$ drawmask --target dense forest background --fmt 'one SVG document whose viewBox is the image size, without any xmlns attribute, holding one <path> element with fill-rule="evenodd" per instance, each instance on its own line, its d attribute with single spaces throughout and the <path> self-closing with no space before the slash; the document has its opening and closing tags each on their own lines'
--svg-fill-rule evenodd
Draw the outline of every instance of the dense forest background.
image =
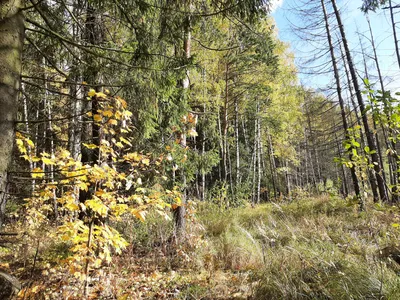
<svg viewBox="0 0 400 300">
<path fill-rule="evenodd" d="M 388 90 L 382 73 L 373 28 L 369 25 L 368 34 L 359 34 L 361 53 L 351 50 L 342 20 L 345 2 L 332 0 L 300 0 L 294 11 L 303 24 L 291 24 L 295 33 L 315 48 L 311 60 L 297 67 L 289 45 L 279 40 L 274 20 L 269 14 L 273 2 L 262 0 L 106 0 L 5 0 L 0 2 L 0 231 L 1 277 L 4 282 L 4 298 L 13 293 L 21 299 L 148 299 L 152 298 L 185 299 L 273 299 L 348 299 L 390 299 L 400 295 L 396 261 L 398 257 L 399 145 L 400 112 L 396 95 Z M 367 16 L 378 9 L 389 10 L 395 55 L 400 69 L 396 14 L 400 6 L 392 1 L 360 0 L 360 8 Z M 299 84 L 298 68 L 332 78 L 329 88 L 321 90 Z M 334 244 L 343 262 L 315 261 Z M 315 245 L 326 236 L 331 244 Z M 204 273 L 204 278 L 193 277 L 195 272 Z M 130 275 L 139 286 L 129 285 Z M 227 289 L 220 291 L 218 283 L 223 283 Z M 294 252 L 303 254 L 295 261 Z M 289 263 L 294 269 L 282 270 Z"/>
</svg>

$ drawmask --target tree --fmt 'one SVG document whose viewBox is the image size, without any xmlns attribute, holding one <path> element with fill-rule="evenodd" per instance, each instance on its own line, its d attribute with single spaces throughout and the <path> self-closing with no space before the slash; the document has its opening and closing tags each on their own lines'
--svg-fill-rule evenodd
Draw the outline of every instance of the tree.
<svg viewBox="0 0 400 300">
<path fill-rule="evenodd" d="M 0 105 L 1 109 L 0 114 L 0 138 L 1 142 L 0 147 L 0 227 L 3 224 L 7 197 L 7 169 L 11 159 L 14 140 L 14 123 L 16 119 L 17 106 L 20 84 L 21 60 L 23 42 L 24 38 L 24 27 L 22 11 L 22 1 L 8 0 L 0 1 Z"/>
<path fill-rule="evenodd" d="M 335 58 L 334 48 L 331 35 L 328 18 L 328 14 L 326 9 L 324 0 L 321 0 L 321 6 L 323 11 L 327 37 L 329 45 L 329 49 L 331 57 L 332 66 L 333 66 L 336 85 L 338 101 L 339 101 L 340 108 L 343 126 L 344 134 L 347 138 L 349 133 L 349 128 L 346 116 L 344 101 L 342 95 L 342 90 L 340 81 L 340 77 L 337 65 L 336 56 Z M 358 180 L 356 173 L 355 166 L 352 166 L 350 169 L 354 189 L 356 196 L 360 203 L 362 210 L 363 207 L 360 188 Z M 353 160 L 353 155 L 350 150 L 349 155 L 350 162 Z"/>
<path fill-rule="evenodd" d="M 355 90 L 357 101 L 361 111 L 363 124 L 365 132 L 367 139 L 368 145 L 371 151 L 371 159 L 374 166 L 378 187 L 380 197 L 382 201 L 387 201 L 388 199 L 386 184 L 384 181 L 382 174 L 383 169 L 380 163 L 377 151 L 376 138 L 372 132 L 370 128 L 368 117 L 366 113 L 365 106 L 362 96 L 361 90 L 359 86 L 358 79 L 353 62 L 352 56 L 347 42 L 346 36 L 339 11 L 336 4 L 336 0 L 331 0 L 332 5 L 340 33 L 342 43 L 344 47 L 345 53 L 351 76 L 353 85 Z"/>
</svg>

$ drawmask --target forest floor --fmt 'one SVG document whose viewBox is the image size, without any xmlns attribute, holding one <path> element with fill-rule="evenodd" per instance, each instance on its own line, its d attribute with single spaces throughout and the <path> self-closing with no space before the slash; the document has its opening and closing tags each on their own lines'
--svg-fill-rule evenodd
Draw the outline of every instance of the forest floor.
<svg viewBox="0 0 400 300">
<path fill-rule="evenodd" d="M 386 207 L 376 204 L 369 204 L 365 212 L 359 213 L 355 203 L 331 196 L 306 197 L 287 203 L 268 203 L 254 207 L 245 207 L 227 210 L 215 205 L 203 203 L 191 205 L 192 213 L 187 225 L 187 239 L 178 246 L 171 240 L 172 222 L 161 219 L 155 215 L 142 224 L 134 220 L 118 224 L 119 229 L 132 244 L 122 255 L 115 256 L 113 262 L 98 269 L 91 274 L 90 298 L 97 299 L 400 299 L 400 250 L 399 246 L 400 228 L 400 213 L 398 207 Z M 41 238 L 39 246 L 17 245 L 0 249 L 1 268 L 19 278 L 26 287 L 18 296 L 22 299 L 82 299 L 80 285 L 68 279 L 66 275 L 57 270 L 55 260 L 65 254 L 66 246 Z"/>
</svg>

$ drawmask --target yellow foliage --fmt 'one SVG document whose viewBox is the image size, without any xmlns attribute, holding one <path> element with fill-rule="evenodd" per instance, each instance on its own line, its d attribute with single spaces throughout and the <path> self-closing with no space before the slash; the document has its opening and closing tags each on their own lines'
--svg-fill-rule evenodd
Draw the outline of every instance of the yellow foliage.
<svg viewBox="0 0 400 300">
<path fill-rule="evenodd" d="M 89 93 L 88 91 L 88 96 L 91 97 L 95 96 L 96 95 L 96 91 L 94 89 L 90 89 Z"/>
<path fill-rule="evenodd" d="M 34 168 L 32 171 L 32 178 L 43 178 L 44 176 L 43 170 L 40 168 Z"/>
<path fill-rule="evenodd" d="M 97 197 L 94 199 L 86 200 L 85 202 L 85 206 L 91 209 L 96 213 L 103 217 L 107 216 L 108 207 L 98 198 Z"/>
<path fill-rule="evenodd" d="M 102 112 L 103 116 L 108 117 L 112 117 L 114 114 L 111 110 L 107 110 Z"/>
<path fill-rule="evenodd" d="M 96 122 L 101 122 L 102 120 L 102 116 L 98 114 L 96 114 L 93 116 L 93 120 Z"/>
<path fill-rule="evenodd" d="M 45 164 L 50 165 L 54 165 L 55 163 L 54 161 L 48 158 L 44 157 L 42 157 L 42 162 Z"/>
<path fill-rule="evenodd" d="M 69 268 L 71 275 L 81 280 L 85 279 L 84 269 L 88 262 L 89 269 L 101 267 L 103 261 L 111 262 L 112 254 L 119 253 L 128 245 L 117 230 L 103 223 L 103 218 L 108 217 L 112 221 L 119 220 L 123 214 L 130 213 L 141 221 L 145 221 L 147 211 L 154 207 L 162 216 L 164 209 L 172 206 L 165 201 L 173 202 L 179 198 L 179 193 L 175 191 L 166 191 L 162 188 L 158 188 L 156 193 L 145 185 L 146 173 L 150 168 L 151 154 L 144 154 L 136 152 L 130 152 L 128 147 L 132 147 L 132 140 L 126 134 L 132 131 L 131 112 L 126 110 L 127 104 L 122 98 L 108 96 L 107 101 L 98 101 L 99 106 L 98 113 L 93 115 L 93 121 L 102 122 L 104 117 L 111 119 L 104 123 L 98 123 L 101 136 L 100 146 L 90 142 L 82 144 L 88 149 L 99 149 L 99 157 L 97 161 L 83 165 L 80 159 L 73 158 L 68 150 L 60 148 L 50 154 L 44 152 L 38 157 L 32 156 L 29 151 L 36 146 L 31 141 L 18 132 L 16 143 L 24 159 L 30 162 L 41 162 L 47 165 L 54 165 L 54 170 L 58 171 L 52 182 L 37 183 L 37 193 L 26 201 L 28 216 L 27 227 L 39 229 L 41 224 L 51 221 L 54 216 L 54 201 L 58 204 L 59 215 L 57 226 L 57 238 L 71 245 L 70 250 L 72 254 L 63 261 Z M 45 174 L 40 167 L 33 169 L 32 178 L 44 178 Z M 92 89 L 88 93 L 88 97 L 107 98 L 105 94 L 96 92 Z M 151 166 L 155 174 L 161 174 L 158 169 L 162 158 L 153 160 L 159 165 Z M 80 191 L 89 192 L 85 202 L 79 200 Z M 125 188 L 130 184 L 135 194 L 127 193 Z M 117 167 L 117 163 L 126 165 L 123 172 Z M 83 217 L 78 219 L 78 215 Z"/>
<path fill-rule="evenodd" d="M 90 144 L 82 143 L 86 148 L 90 149 L 94 149 L 98 148 L 98 146 L 94 144 Z"/>
<path fill-rule="evenodd" d="M 98 92 L 95 94 L 97 98 L 107 98 L 107 95 L 101 92 Z"/>
<path fill-rule="evenodd" d="M 113 119 L 110 119 L 108 122 L 108 124 L 113 125 L 118 125 L 118 124 L 117 120 Z"/>
</svg>

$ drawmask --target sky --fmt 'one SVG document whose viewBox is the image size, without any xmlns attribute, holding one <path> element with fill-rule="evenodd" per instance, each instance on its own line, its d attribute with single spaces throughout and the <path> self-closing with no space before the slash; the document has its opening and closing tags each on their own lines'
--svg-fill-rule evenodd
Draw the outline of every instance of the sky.
<svg viewBox="0 0 400 300">
<path fill-rule="evenodd" d="M 296 0 L 273 0 L 272 13 L 277 25 L 280 39 L 290 44 L 292 50 L 295 54 L 301 83 L 309 87 L 316 88 L 323 88 L 333 83 L 333 74 L 313 76 L 308 74 L 301 74 L 305 67 L 301 65 L 302 59 L 312 51 L 312 44 L 301 41 L 290 28 L 290 22 L 299 25 L 303 22 L 290 7 L 296 6 Z M 369 16 L 373 30 L 376 45 L 377 45 L 380 66 L 385 77 L 385 81 L 387 88 L 393 91 L 400 91 L 400 73 L 395 54 L 394 42 L 392 33 L 390 16 L 387 10 L 378 9 L 375 13 L 370 11 Z M 368 25 L 364 13 L 358 8 L 362 5 L 362 0 L 338 0 L 337 3 L 342 12 L 342 17 L 345 29 L 350 46 L 353 51 L 353 56 L 356 63 L 361 64 L 362 58 L 359 42 L 359 38 L 357 32 L 369 37 Z M 363 43 L 367 53 L 372 54 L 372 48 L 368 40 L 364 39 Z M 370 63 L 371 67 L 370 71 L 371 75 L 376 74 L 373 61 L 371 59 Z M 364 69 L 359 64 L 359 69 Z M 400 21 L 400 15 L 396 18 Z M 400 27 L 398 34 L 400 38 Z"/>
</svg>

